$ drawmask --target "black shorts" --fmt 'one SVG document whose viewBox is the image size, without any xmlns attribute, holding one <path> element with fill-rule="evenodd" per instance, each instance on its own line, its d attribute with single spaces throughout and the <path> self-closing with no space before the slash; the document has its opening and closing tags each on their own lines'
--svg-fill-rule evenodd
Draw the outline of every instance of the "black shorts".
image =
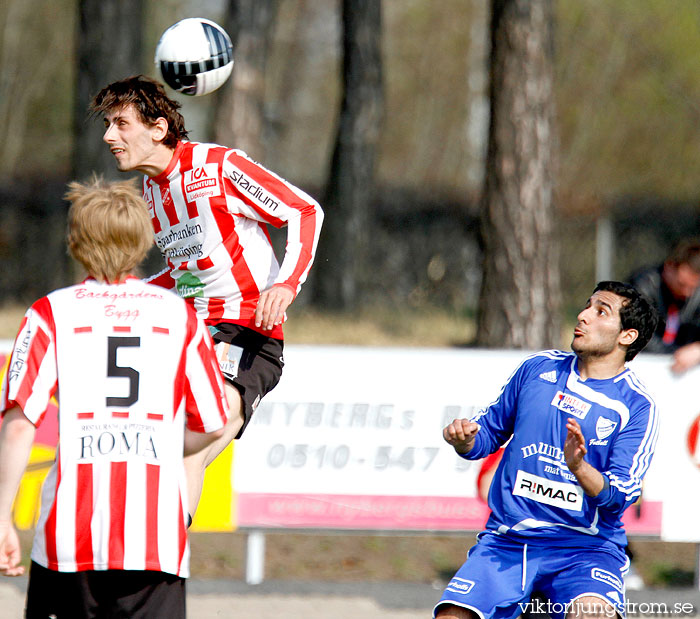
<svg viewBox="0 0 700 619">
<path fill-rule="evenodd" d="M 283 353 L 283 341 L 269 337 L 243 326 L 231 323 L 220 323 L 210 328 L 220 366 L 226 380 L 236 387 L 241 395 L 243 406 L 244 423 L 236 438 L 240 438 L 262 398 L 274 388 L 279 382 L 284 364 Z"/>
<path fill-rule="evenodd" d="M 25 618 L 30 619 L 46 619 L 51 616 L 60 619 L 127 619 L 186 619 L 186 604 L 185 579 L 174 575 L 156 571 L 113 570 L 97 571 L 63 572 L 48 569 L 32 561 L 30 570 Z"/>
</svg>

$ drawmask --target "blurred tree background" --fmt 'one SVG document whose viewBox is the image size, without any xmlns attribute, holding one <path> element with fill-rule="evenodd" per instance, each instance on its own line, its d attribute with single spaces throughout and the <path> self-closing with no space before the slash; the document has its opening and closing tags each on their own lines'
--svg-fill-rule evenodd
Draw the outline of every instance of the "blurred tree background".
<svg viewBox="0 0 700 619">
<path fill-rule="evenodd" d="M 563 317 L 569 320 L 596 282 L 595 228 L 602 217 L 612 222 L 615 244 L 611 275 L 623 280 L 633 268 L 660 261 L 679 237 L 700 234 L 700 52 L 700 4 L 691 0 L 552 0 L 554 131 L 557 161 L 553 198 L 558 243 Z M 480 201 L 485 181 L 489 111 L 490 0 L 385 0 L 381 2 L 381 63 L 383 113 L 374 150 L 373 187 L 358 240 L 366 248 L 355 301 L 365 307 L 407 307 L 473 317 L 479 301 L 482 264 Z M 160 33 L 180 18 L 202 15 L 226 25 L 235 43 L 234 77 L 215 95 L 181 100 L 192 139 L 244 145 L 260 162 L 322 201 L 328 192 L 343 100 L 343 4 L 340 0 L 279 0 L 227 2 L 223 0 L 129 0 L 142 42 L 138 70 L 156 78 L 152 55 Z M 81 11 L 90 8 L 117 16 L 118 0 L 4 0 L 0 5 L 0 252 L 3 268 L 0 303 L 29 302 L 74 277 L 64 249 L 65 204 L 62 197 L 66 182 L 100 167 L 95 155 L 79 156 L 78 139 L 90 121 L 80 113 L 80 58 L 89 53 Z M 115 23 L 99 33 L 98 45 L 116 58 L 126 44 Z M 247 104 L 252 112 L 244 127 L 258 127 L 248 135 L 232 121 Z M 314 305 L 314 281 L 294 305 Z M 112 79 L 108 62 L 95 77 L 101 86 Z"/>
</svg>

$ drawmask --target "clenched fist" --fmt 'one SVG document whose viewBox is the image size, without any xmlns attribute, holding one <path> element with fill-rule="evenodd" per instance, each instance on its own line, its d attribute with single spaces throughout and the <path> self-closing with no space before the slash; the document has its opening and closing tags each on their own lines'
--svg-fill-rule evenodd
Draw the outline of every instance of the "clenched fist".
<svg viewBox="0 0 700 619">
<path fill-rule="evenodd" d="M 480 428 L 478 424 L 468 419 L 456 419 L 443 429 L 443 437 L 446 442 L 454 447 L 455 451 L 459 454 L 466 454 L 472 449 L 476 435 Z"/>
</svg>

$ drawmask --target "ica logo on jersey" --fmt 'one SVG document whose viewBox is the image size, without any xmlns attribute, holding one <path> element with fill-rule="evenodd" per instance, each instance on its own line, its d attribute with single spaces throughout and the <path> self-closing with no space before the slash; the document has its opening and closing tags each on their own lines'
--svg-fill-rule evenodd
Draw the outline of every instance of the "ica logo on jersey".
<svg viewBox="0 0 700 619">
<path fill-rule="evenodd" d="M 592 405 L 570 394 L 566 394 L 561 391 L 557 391 L 551 403 L 552 406 L 554 406 L 563 412 L 581 419 L 585 418 Z"/>
<path fill-rule="evenodd" d="M 183 173 L 185 193 L 187 201 L 191 202 L 201 198 L 208 198 L 220 195 L 221 191 L 218 175 L 218 164 L 211 163 L 188 170 Z"/>
</svg>

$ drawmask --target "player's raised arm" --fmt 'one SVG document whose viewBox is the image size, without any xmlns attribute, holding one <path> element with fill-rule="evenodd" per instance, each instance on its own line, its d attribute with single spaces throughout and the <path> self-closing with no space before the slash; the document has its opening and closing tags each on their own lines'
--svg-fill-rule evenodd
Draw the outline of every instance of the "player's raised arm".
<svg viewBox="0 0 700 619">
<path fill-rule="evenodd" d="M 443 437 L 446 442 L 452 446 L 458 454 L 465 454 L 470 452 L 474 444 L 475 437 L 479 430 L 479 425 L 468 419 L 456 419 L 443 429 Z"/>
<path fill-rule="evenodd" d="M 575 419 L 569 418 L 566 425 L 567 430 L 567 434 L 564 446 L 564 454 L 567 465 L 569 469 L 574 475 L 586 494 L 593 497 L 598 496 L 605 485 L 605 481 L 603 475 L 596 469 L 587 462 L 584 458 L 587 452 L 586 443 L 580 426 Z"/>
</svg>

